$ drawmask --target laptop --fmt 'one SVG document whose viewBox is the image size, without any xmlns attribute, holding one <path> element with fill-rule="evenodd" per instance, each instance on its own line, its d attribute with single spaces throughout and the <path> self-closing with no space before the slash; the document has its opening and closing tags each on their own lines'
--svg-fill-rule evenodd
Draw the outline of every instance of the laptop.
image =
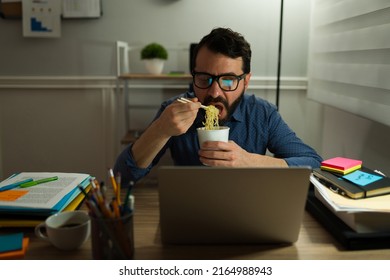
<svg viewBox="0 0 390 280">
<path fill-rule="evenodd" d="M 293 243 L 297 241 L 303 217 L 309 186 L 309 179 L 311 172 L 310 167 L 270 168 L 234 168 L 195 166 L 161 166 L 158 171 L 158 182 L 161 238 L 163 243 L 176 244 L 266 244 Z"/>
</svg>

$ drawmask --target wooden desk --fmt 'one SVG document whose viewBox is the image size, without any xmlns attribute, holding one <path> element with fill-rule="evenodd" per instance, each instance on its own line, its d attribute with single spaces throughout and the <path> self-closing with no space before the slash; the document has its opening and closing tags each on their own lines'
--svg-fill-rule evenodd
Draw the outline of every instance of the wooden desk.
<svg viewBox="0 0 390 280">
<path fill-rule="evenodd" d="M 158 194 L 156 185 L 150 184 L 148 185 L 138 185 L 135 190 L 134 195 L 136 196 L 135 203 L 134 231 L 135 237 L 135 259 L 147 260 L 168 259 L 258 259 L 280 260 L 301 259 L 307 260 L 314 259 L 318 260 L 325 259 L 329 260 L 348 259 L 390 259 L 390 249 L 378 250 L 345 251 L 333 238 L 310 214 L 306 212 L 298 241 L 294 244 L 289 246 L 262 246 L 258 245 L 224 246 L 220 245 L 216 246 L 189 246 L 167 245 L 161 244 L 159 232 L 159 225 Z M 66 252 L 58 250 L 46 242 L 40 240 L 34 236 L 33 229 L 22 229 L 30 238 L 30 244 L 25 259 L 91 259 L 91 244 L 90 240 L 86 242 L 80 250 L 70 252 Z M 12 229 L 12 231 L 20 231 L 20 229 Z"/>
<path fill-rule="evenodd" d="M 124 111 L 125 122 L 126 134 L 121 140 L 121 144 L 128 144 L 134 141 L 136 138 L 137 131 L 132 131 L 129 122 L 129 111 L 131 106 L 129 105 L 130 95 L 129 83 L 136 81 L 142 83 L 144 83 L 137 86 L 132 85 L 143 89 L 182 89 L 184 93 L 187 90 L 192 80 L 192 76 L 189 74 L 162 74 L 156 75 L 152 74 L 132 73 L 127 73 L 129 74 L 124 74 L 118 77 L 119 81 L 124 81 L 124 102 L 125 106 Z"/>
</svg>

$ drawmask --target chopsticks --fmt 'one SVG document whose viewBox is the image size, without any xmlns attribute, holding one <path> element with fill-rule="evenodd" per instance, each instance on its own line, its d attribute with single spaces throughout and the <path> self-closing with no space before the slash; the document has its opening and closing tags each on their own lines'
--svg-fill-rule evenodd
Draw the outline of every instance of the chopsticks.
<svg viewBox="0 0 390 280">
<path fill-rule="evenodd" d="M 194 102 L 190 100 L 183 97 L 181 97 L 176 100 L 182 103 L 190 103 Z M 207 109 L 207 106 L 203 105 L 201 105 L 201 108 L 206 109 Z"/>
</svg>

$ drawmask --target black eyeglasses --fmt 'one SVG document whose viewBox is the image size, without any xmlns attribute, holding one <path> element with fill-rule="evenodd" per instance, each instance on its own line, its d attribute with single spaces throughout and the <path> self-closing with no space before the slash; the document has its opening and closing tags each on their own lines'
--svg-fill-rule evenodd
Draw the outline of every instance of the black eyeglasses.
<svg viewBox="0 0 390 280">
<path fill-rule="evenodd" d="M 212 75 L 207 73 L 201 72 L 193 72 L 192 74 L 193 78 L 193 82 L 195 86 L 201 89 L 206 89 L 210 87 L 214 81 L 218 81 L 217 82 L 220 88 L 224 91 L 232 91 L 236 90 L 239 84 L 240 80 L 242 80 L 246 75 L 245 73 L 241 75 L 226 74 L 220 75 Z"/>
</svg>

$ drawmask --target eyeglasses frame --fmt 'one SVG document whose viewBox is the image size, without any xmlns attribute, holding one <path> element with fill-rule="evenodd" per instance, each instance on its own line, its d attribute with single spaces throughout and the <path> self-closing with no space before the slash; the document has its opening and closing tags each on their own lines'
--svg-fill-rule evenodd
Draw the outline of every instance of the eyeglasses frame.
<svg viewBox="0 0 390 280">
<path fill-rule="evenodd" d="M 211 87 L 214 81 L 216 81 L 220 89 L 224 91 L 235 91 L 238 87 L 241 80 L 244 79 L 247 74 L 248 73 L 244 73 L 240 75 L 230 74 L 212 75 L 206 72 L 200 72 L 192 71 L 193 82 L 194 86 L 195 86 L 200 89 L 207 89 Z M 224 76 L 228 76 L 237 78 L 238 80 L 236 87 L 233 89 L 227 90 L 222 88 L 219 82 L 219 79 Z M 211 82 L 208 87 L 203 88 L 196 85 L 195 82 L 195 75 L 198 75 L 196 74 L 201 74 L 210 76 L 211 80 Z"/>
</svg>

